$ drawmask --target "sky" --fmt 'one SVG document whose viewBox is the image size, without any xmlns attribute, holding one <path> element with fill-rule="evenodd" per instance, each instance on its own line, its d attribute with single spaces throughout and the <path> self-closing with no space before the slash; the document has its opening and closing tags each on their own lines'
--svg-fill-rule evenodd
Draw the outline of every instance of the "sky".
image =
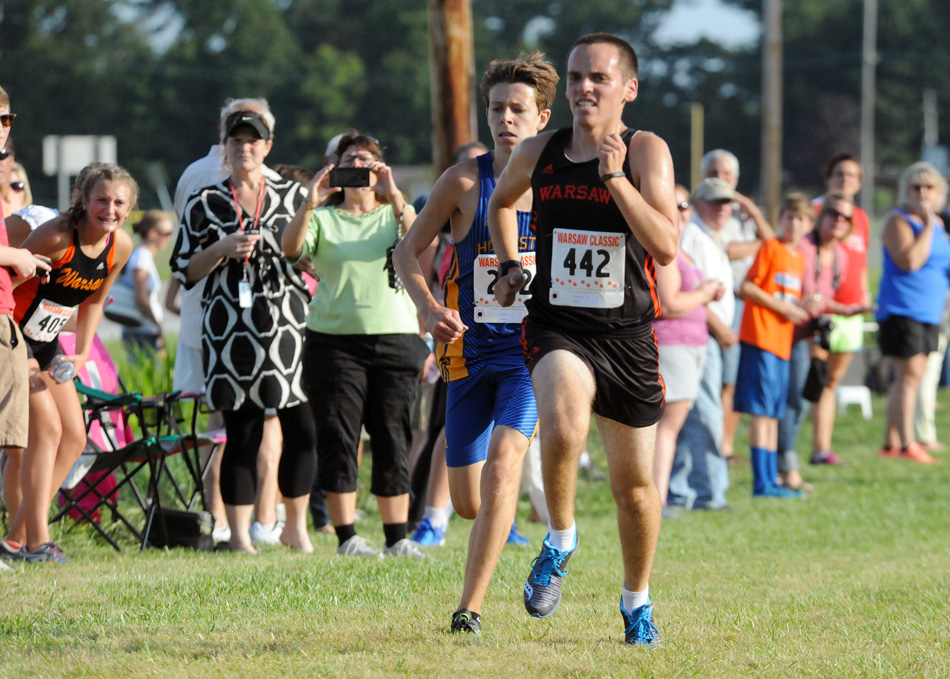
<svg viewBox="0 0 950 679">
<path fill-rule="evenodd" d="M 761 32 L 760 26 L 754 13 L 726 5 L 720 0 L 676 0 L 672 10 L 662 23 L 654 37 L 662 44 L 683 43 L 693 43 L 704 37 L 714 40 L 727 47 L 736 48 L 753 46 L 758 40 Z"/>
</svg>

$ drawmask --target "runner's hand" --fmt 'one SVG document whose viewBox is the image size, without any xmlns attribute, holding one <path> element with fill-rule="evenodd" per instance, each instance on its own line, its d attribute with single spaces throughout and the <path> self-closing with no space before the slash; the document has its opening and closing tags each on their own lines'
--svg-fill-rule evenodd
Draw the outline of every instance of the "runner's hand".
<svg viewBox="0 0 950 679">
<path fill-rule="evenodd" d="M 496 283 L 494 289 L 494 295 L 499 304 L 504 307 L 512 306 L 518 294 L 527 282 L 527 278 L 522 269 L 515 267 L 510 270 L 507 275 L 499 278 Z"/>
<path fill-rule="evenodd" d="M 598 175 L 604 175 L 623 171 L 623 165 L 627 152 L 627 146 L 624 142 L 620 134 L 614 133 L 605 138 L 598 150 L 597 155 L 599 161 L 598 168 Z"/>
<path fill-rule="evenodd" d="M 445 344 L 450 344 L 459 339 L 468 328 L 461 320 L 457 311 L 440 305 L 436 309 L 427 311 L 424 316 L 425 325 L 434 339 Z"/>
</svg>

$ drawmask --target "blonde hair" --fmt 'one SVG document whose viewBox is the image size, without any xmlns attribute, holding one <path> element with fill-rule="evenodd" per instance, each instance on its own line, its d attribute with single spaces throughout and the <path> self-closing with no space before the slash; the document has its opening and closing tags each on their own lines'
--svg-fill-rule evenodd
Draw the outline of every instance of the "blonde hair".
<svg viewBox="0 0 950 679">
<path fill-rule="evenodd" d="M 947 182 L 937 169 L 930 162 L 919 161 L 909 166 L 902 174 L 899 181 L 898 200 L 899 204 L 906 204 L 909 198 L 908 193 L 911 186 L 924 182 L 930 183 L 938 190 L 939 196 L 936 206 L 937 210 L 942 210 L 947 200 L 948 188 Z"/>
<path fill-rule="evenodd" d="M 99 181 L 121 181 L 126 183 L 130 190 L 130 202 L 129 207 L 130 211 L 136 207 L 139 192 L 139 188 L 137 183 L 128 171 L 120 166 L 108 163 L 95 163 L 83 169 L 77 177 L 76 192 L 68 212 L 73 224 L 78 224 L 85 215 L 84 200 L 88 199 L 93 189 Z"/>
</svg>

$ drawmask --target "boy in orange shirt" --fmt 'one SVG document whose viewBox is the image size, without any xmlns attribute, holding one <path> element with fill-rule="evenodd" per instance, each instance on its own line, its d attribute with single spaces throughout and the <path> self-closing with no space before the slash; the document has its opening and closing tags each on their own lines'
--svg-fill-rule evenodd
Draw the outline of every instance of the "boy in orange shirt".
<svg viewBox="0 0 950 679">
<path fill-rule="evenodd" d="M 808 200 L 802 194 L 789 194 L 783 202 L 779 222 L 781 237 L 764 241 L 741 287 L 745 305 L 739 336 L 741 352 L 735 394 L 734 410 L 751 414 L 750 441 L 754 496 L 779 497 L 799 497 L 801 492 L 783 488 L 777 484 L 777 454 L 778 422 L 784 415 L 789 379 L 789 362 L 795 325 L 807 319 L 808 313 L 801 306 L 801 281 L 803 273 L 803 256 L 798 247 L 799 240 L 813 227 L 813 212 Z"/>
</svg>

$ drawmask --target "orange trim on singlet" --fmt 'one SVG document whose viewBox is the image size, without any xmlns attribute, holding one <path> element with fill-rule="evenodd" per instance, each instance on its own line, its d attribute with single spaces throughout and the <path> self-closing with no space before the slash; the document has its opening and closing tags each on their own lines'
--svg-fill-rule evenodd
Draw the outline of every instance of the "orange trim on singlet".
<svg viewBox="0 0 950 679">
<path fill-rule="evenodd" d="M 661 305 L 656 286 L 655 261 L 651 255 L 647 253 L 644 263 L 644 271 L 649 287 L 655 310 L 655 318 L 659 318 L 662 312 Z"/>
<path fill-rule="evenodd" d="M 465 356 L 463 355 L 464 345 L 464 335 L 458 341 L 449 344 L 440 343 L 439 360 L 440 373 L 443 380 L 448 382 L 464 378 L 468 376 Z M 458 299 L 459 289 L 456 280 L 460 272 L 458 254 L 453 245 L 451 262 L 444 286 L 445 298 L 445 304 L 447 308 L 458 310 L 459 303 Z"/>
<path fill-rule="evenodd" d="M 660 406 L 665 405 L 666 393 L 665 382 L 658 369 L 657 372 L 657 379 L 663 395 L 663 401 Z M 657 368 L 659 361 L 659 347 L 655 331 L 651 326 L 651 334 L 656 351 Z"/>
<path fill-rule="evenodd" d="M 116 246 L 117 240 L 115 232 L 110 235 L 112 241 L 109 247 L 109 251 L 107 255 L 107 270 L 111 273 L 113 266 L 114 259 L 116 250 Z"/>
</svg>

